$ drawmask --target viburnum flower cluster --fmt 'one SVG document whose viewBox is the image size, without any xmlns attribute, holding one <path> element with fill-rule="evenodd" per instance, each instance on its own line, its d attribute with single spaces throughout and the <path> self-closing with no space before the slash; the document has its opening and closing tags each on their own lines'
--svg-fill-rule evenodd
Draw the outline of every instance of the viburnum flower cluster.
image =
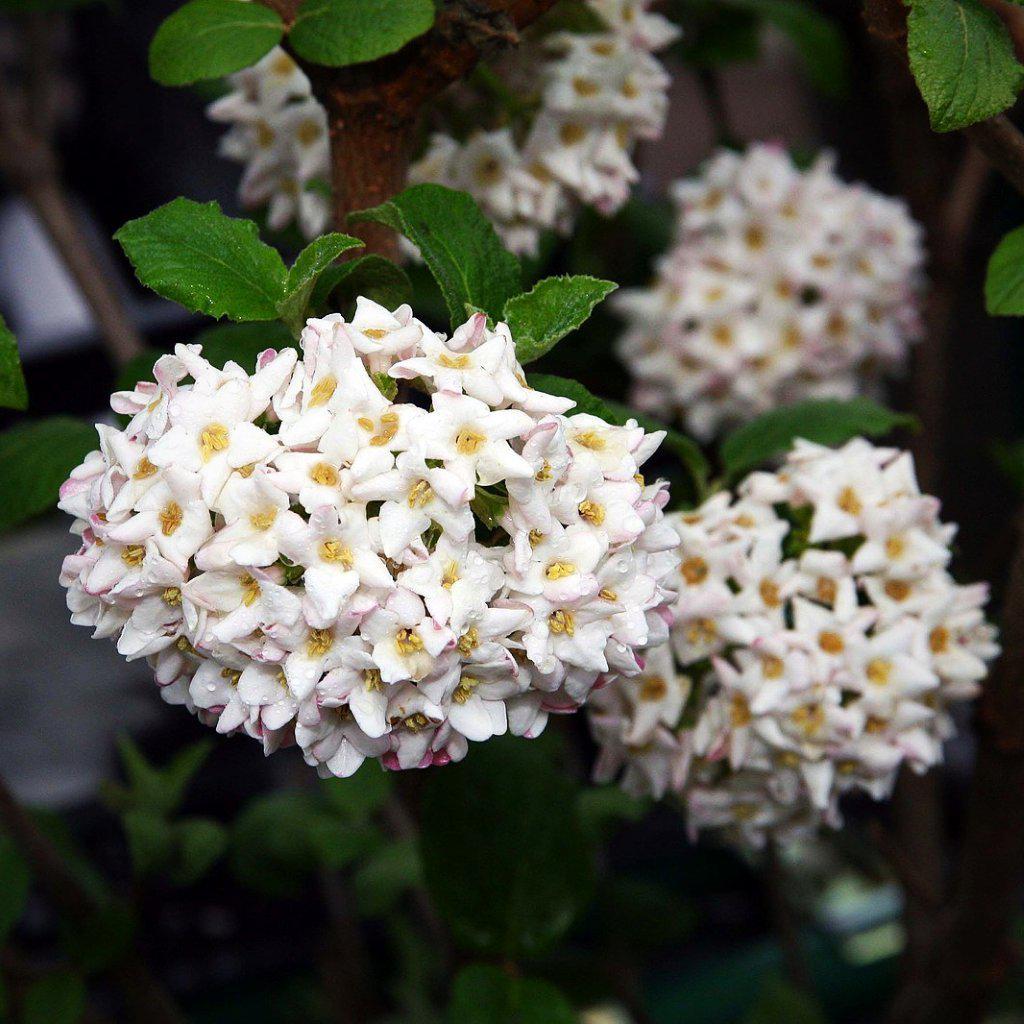
<svg viewBox="0 0 1024 1024">
<path fill-rule="evenodd" d="M 492 130 L 478 130 L 479 116 L 469 117 L 475 128 L 462 142 L 449 133 L 433 133 L 424 154 L 410 170 L 409 183 L 434 182 L 471 193 L 509 247 L 517 253 L 535 253 L 542 230 L 568 230 L 577 203 L 591 205 L 608 215 L 623 205 L 639 175 L 630 157 L 637 139 L 658 138 L 664 126 L 670 78 L 653 54 L 676 38 L 678 30 L 665 18 L 648 10 L 653 0 L 585 0 L 595 26 L 589 31 L 552 31 L 527 41 L 500 70 L 508 90 L 516 95 L 521 116 L 513 127 L 504 124 Z M 321 233 L 328 221 L 326 194 L 316 183 L 329 179 L 329 151 L 325 112 L 312 95 L 308 78 L 282 49 L 276 47 L 261 62 L 229 78 L 233 90 L 208 108 L 210 118 L 233 125 L 221 142 L 221 153 L 245 165 L 240 191 L 243 206 L 256 207 L 269 203 L 268 221 L 276 230 L 296 219 L 307 238 Z M 463 86 L 457 106 L 482 99 Z M 493 94 L 480 113 L 493 123 Z"/>
<path fill-rule="evenodd" d="M 60 506 L 73 515 L 82 546 L 62 567 L 73 621 L 112 639 L 127 659 L 148 658 L 166 701 L 184 705 L 221 733 L 244 732 L 261 740 L 267 752 L 295 741 L 321 773 L 347 777 L 369 756 L 394 770 L 442 764 L 465 757 L 468 743 L 507 732 L 532 738 L 543 730 L 549 713 L 575 711 L 598 681 L 639 672 L 638 651 L 667 639 L 667 579 L 675 568 L 678 534 L 665 522 L 666 484 L 644 482 L 640 469 L 664 436 L 568 410 L 574 402 L 527 387 L 507 325 L 490 328 L 479 313 L 446 338 L 421 325 L 407 305 L 392 312 L 362 297 L 351 323 L 336 314 L 308 321 L 297 350 L 264 351 L 252 376 L 230 361 L 221 371 L 204 359 L 198 346 L 181 345 L 155 363 L 155 380 L 112 396 L 112 409 L 131 418 L 125 429 L 99 424 L 100 445 L 62 487 Z M 421 402 L 389 398 L 397 382 L 417 382 Z"/>
<path fill-rule="evenodd" d="M 879 380 L 903 367 L 908 347 L 920 334 L 919 301 L 923 258 L 922 233 L 902 201 L 885 197 L 862 185 L 847 185 L 834 173 L 832 156 L 824 155 L 802 172 L 781 147 L 758 143 L 742 154 L 723 150 L 711 158 L 697 177 L 675 183 L 672 192 L 678 211 L 674 247 L 658 262 L 653 285 L 620 293 L 615 304 L 628 323 L 618 349 L 635 380 L 632 399 L 639 408 L 678 416 L 702 440 L 781 404 L 812 397 L 848 398 L 876 387 Z"/>
<path fill-rule="evenodd" d="M 519 130 L 506 126 L 489 131 L 474 131 L 464 142 L 444 133 L 434 134 L 422 159 L 410 171 L 410 181 L 442 184 L 471 193 L 507 244 L 516 253 L 535 254 L 543 230 L 568 231 L 578 204 L 590 205 L 607 216 L 622 207 L 639 176 L 630 156 L 637 139 L 658 139 L 664 126 L 670 77 L 653 54 L 677 38 L 678 30 L 669 20 L 648 10 L 653 0 L 587 0 L 587 6 L 604 27 L 590 32 L 555 31 L 517 53 L 507 75 L 516 90 L 529 96 L 540 79 L 540 95 L 531 119 Z"/>
<path fill-rule="evenodd" d="M 326 113 L 314 96 L 307 76 L 284 50 L 276 46 L 260 62 L 229 77 L 230 91 L 206 108 L 211 120 L 232 125 L 220 142 L 219 153 L 245 166 L 239 188 L 240 202 L 247 208 L 267 207 L 267 224 L 274 230 L 284 229 L 295 220 L 306 238 L 315 238 L 327 228 L 330 212 L 326 183 L 329 179 L 329 144 Z"/>
<path fill-rule="evenodd" d="M 596 775 L 605 780 L 623 771 L 623 785 L 634 794 L 675 795 L 685 807 L 690 830 L 723 829 L 736 840 L 758 846 L 766 836 L 793 837 L 824 824 L 839 827 L 839 797 L 859 789 L 880 800 L 888 796 L 902 764 L 920 773 L 941 761 L 943 741 L 955 731 L 950 706 L 975 696 L 997 649 L 995 629 L 984 620 L 987 584 L 957 585 L 947 570 L 955 526 L 939 521 L 939 500 L 919 492 L 910 454 L 855 439 L 837 451 L 799 440 L 778 472 L 754 473 L 732 494 L 721 491 L 695 511 L 672 517 L 682 539 L 671 643 L 648 655 L 642 673 L 594 693 L 590 723 L 601 748 Z"/>
</svg>

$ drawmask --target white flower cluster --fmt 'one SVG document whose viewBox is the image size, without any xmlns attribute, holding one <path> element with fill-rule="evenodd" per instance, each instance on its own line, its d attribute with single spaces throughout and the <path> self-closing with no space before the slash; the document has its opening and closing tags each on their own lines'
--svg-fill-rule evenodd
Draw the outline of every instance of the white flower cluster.
<svg viewBox="0 0 1024 1024">
<path fill-rule="evenodd" d="M 911 455 L 856 439 L 837 451 L 798 440 L 780 472 L 752 474 L 734 496 L 722 491 L 694 512 L 675 517 L 683 542 L 670 646 L 651 653 L 641 674 L 600 690 L 592 699 L 591 727 L 602 748 L 596 774 L 606 780 L 625 768 L 623 783 L 634 793 L 675 794 L 685 806 L 691 831 L 720 827 L 741 841 L 757 845 L 768 833 L 784 837 L 838 821 L 838 798 L 853 788 L 879 799 L 888 797 L 901 764 L 921 773 L 941 760 L 943 741 L 953 733 L 950 705 L 976 696 L 988 662 L 998 654 L 995 631 L 984 619 L 988 585 L 958 586 L 947 571 L 955 526 L 940 523 L 938 499 L 919 493 Z"/>
<path fill-rule="evenodd" d="M 908 344 L 919 336 L 919 299 L 923 253 L 921 231 L 901 202 L 837 178 L 830 156 L 821 156 L 808 171 L 799 171 L 783 148 L 759 143 L 741 154 L 723 150 L 712 158 L 697 178 L 679 182 L 672 188 L 679 214 L 674 246 L 658 263 L 652 286 L 620 293 L 615 304 L 628 323 L 618 351 L 635 379 L 633 398 L 639 408 L 678 416 L 702 439 L 784 403 L 812 397 L 851 397 L 903 365 Z"/>
<path fill-rule="evenodd" d="M 508 732 L 533 738 L 543 730 L 549 713 L 575 711 L 598 681 L 639 672 L 638 649 L 665 641 L 678 535 L 663 518 L 667 485 L 644 482 L 639 470 L 664 436 L 566 411 L 575 403 L 527 387 L 507 325 L 490 330 L 479 313 L 446 339 L 421 325 L 407 305 L 392 312 L 361 297 L 351 323 L 336 314 L 309 321 L 302 337 L 303 358 L 293 349 L 263 352 L 252 377 L 234 362 L 216 370 L 194 346 L 181 345 L 155 363 L 155 380 L 112 396 L 113 410 L 132 417 L 125 430 L 99 424 L 100 445 L 62 486 L 60 506 L 72 515 L 83 546 L 65 560 L 62 576 L 74 622 L 94 627 L 96 637 L 116 637 L 120 654 L 150 660 L 166 701 L 187 706 L 221 733 L 247 732 L 271 751 L 294 740 L 321 773 L 348 776 L 368 757 L 402 769 L 460 760 L 470 741 Z M 385 397 L 400 380 L 427 388 L 422 404 Z"/>
<path fill-rule="evenodd" d="M 605 26 L 601 32 L 553 32 L 541 42 L 546 56 L 527 46 L 518 56 L 533 78 L 527 82 L 524 67 L 517 72 L 527 90 L 535 87 L 537 56 L 541 56 L 539 105 L 530 122 L 519 134 L 509 127 L 477 132 L 461 143 L 448 134 L 434 134 L 423 158 L 410 171 L 410 181 L 439 183 L 471 193 L 509 247 L 517 253 L 535 254 L 542 230 L 568 230 L 576 203 L 592 205 L 605 214 L 614 213 L 626 200 L 639 175 L 630 157 L 636 140 L 659 138 L 664 126 L 670 77 L 652 54 L 674 40 L 679 32 L 667 19 L 648 10 L 652 0 L 587 0 L 587 5 Z"/>
<path fill-rule="evenodd" d="M 329 179 L 329 144 L 325 110 L 313 97 L 309 80 L 283 48 L 275 47 L 258 63 L 229 77 L 231 91 L 211 104 L 206 112 L 212 120 L 232 125 L 220 142 L 220 154 L 246 166 L 239 186 L 240 200 L 247 209 L 267 205 L 268 225 L 279 231 L 296 219 L 303 234 L 310 239 L 322 233 L 327 226 L 330 212 L 327 194 L 318 186 Z"/>
</svg>

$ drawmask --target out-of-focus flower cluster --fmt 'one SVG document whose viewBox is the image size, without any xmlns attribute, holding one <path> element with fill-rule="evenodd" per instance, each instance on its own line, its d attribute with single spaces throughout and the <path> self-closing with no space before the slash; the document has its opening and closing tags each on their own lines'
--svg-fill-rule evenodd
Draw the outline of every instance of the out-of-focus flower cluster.
<svg viewBox="0 0 1024 1024">
<path fill-rule="evenodd" d="M 712 158 L 697 177 L 676 183 L 672 194 L 679 210 L 675 243 L 658 264 L 653 285 L 620 293 L 615 304 L 628 323 L 618 351 L 635 379 L 633 398 L 639 408 L 679 416 L 693 433 L 705 439 L 781 404 L 812 397 L 849 397 L 872 388 L 884 375 L 901 369 L 908 345 L 919 336 L 919 300 L 923 254 L 921 231 L 901 202 L 837 178 L 831 157 L 821 156 L 807 171 L 800 171 L 782 148 L 760 143 L 741 154 L 723 150 Z"/>
<path fill-rule="evenodd" d="M 736 494 L 718 493 L 696 511 L 672 517 L 683 539 L 671 644 L 649 654 L 642 674 L 594 693 L 590 724 L 602 748 L 596 772 L 604 780 L 623 771 L 623 785 L 635 794 L 674 794 L 684 804 L 691 830 L 723 829 L 738 841 L 758 845 L 769 833 L 784 838 L 839 821 L 838 799 L 848 790 L 863 790 L 878 800 L 888 796 L 902 764 L 921 773 L 941 760 L 943 742 L 954 730 L 950 706 L 975 696 L 990 660 L 998 654 L 995 630 L 983 618 L 988 586 L 955 584 L 947 569 L 955 526 L 940 523 L 938 499 L 919 493 L 910 454 L 855 440 L 838 450 L 798 441 L 780 471 L 751 474 Z"/>
<path fill-rule="evenodd" d="M 678 533 L 664 520 L 665 483 L 645 483 L 639 471 L 664 436 L 567 411 L 574 402 L 528 388 L 506 324 L 491 331 L 480 313 L 446 338 L 425 328 L 405 305 L 393 312 L 362 298 L 350 323 L 337 314 L 307 322 L 301 362 L 295 349 L 262 352 L 253 376 L 230 361 L 221 371 L 204 359 L 198 346 L 181 345 L 155 363 L 155 380 L 112 396 L 113 410 L 131 418 L 125 430 L 99 424 L 100 450 L 91 454 L 62 488 L 60 506 L 74 516 L 82 547 L 65 560 L 62 575 L 74 621 L 112 639 L 127 659 L 149 658 L 166 701 L 184 705 L 221 733 L 246 732 L 272 750 L 295 741 L 320 772 L 346 777 L 368 756 L 393 769 L 442 764 L 465 757 L 468 742 L 508 732 L 533 738 L 543 730 L 549 713 L 575 711 L 598 681 L 639 672 L 638 650 L 667 640 L 668 579 L 677 563 Z M 397 399 L 396 383 L 410 380 L 427 389 L 419 402 Z"/>
<path fill-rule="evenodd" d="M 510 127 L 475 132 L 462 142 L 445 133 L 434 133 L 424 156 L 410 170 L 412 182 L 434 182 L 470 192 L 494 224 L 508 247 L 517 253 L 534 254 L 543 230 L 568 231 L 578 204 L 592 205 L 605 214 L 612 214 L 625 202 L 639 175 L 630 157 L 636 140 L 659 138 L 664 126 L 670 77 L 653 54 L 675 40 L 679 30 L 665 18 L 648 10 L 653 0 L 586 0 L 602 27 L 588 32 L 556 31 L 519 50 L 507 75 L 524 91 L 534 90 L 539 77 L 541 94 L 521 131 Z"/>
<path fill-rule="evenodd" d="M 232 125 L 220 142 L 220 154 L 245 165 L 239 189 L 241 203 L 248 208 L 267 206 L 267 222 L 273 230 L 282 230 L 295 220 L 305 236 L 312 239 L 323 232 L 329 221 L 329 204 L 323 183 L 329 179 L 329 144 L 325 110 L 313 96 L 309 80 L 283 48 L 274 47 L 258 64 L 230 76 L 231 91 L 208 106 L 207 114 L 212 120 Z"/>
<path fill-rule="evenodd" d="M 434 182 L 471 192 L 513 252 L 534 254 L 542 230 L 567 230 L 580 202 L 610 214 L 621 206 L 639 175 L 630 157 L 636 139 L 658 138 L 664 125 L 669 77 L 652 53 L 670 43 L 679 32 L 668 20 L 647 10 L 652 0 L 586 0 L 595 27 L 588 31 L 552 31 L 523 45 L 503 68 L 510 93 L 520 93 L 516 126 L 473 131 L 463 142 L 444 132 L 433 135 L 424 154 L 410 171 L 410 183 Z M 321 183 L 329 179 L 329 150 L 325 111 L 311 95 L 310 81 L 282 49 L 276 48 L 254 66 L 230 77 L 231 91 L 208 108 L 211 119 L 232 125 L 220 144 L 222 154 L 245 165 L 239 193 L 246 207 L 268 206 L 269 226 L 279 230 L 295 219 L 308 238 L 325 229 L 330 211 Z M 490 96 L 486 113 L 493 111 L 494 97 Z"/>
</svg>

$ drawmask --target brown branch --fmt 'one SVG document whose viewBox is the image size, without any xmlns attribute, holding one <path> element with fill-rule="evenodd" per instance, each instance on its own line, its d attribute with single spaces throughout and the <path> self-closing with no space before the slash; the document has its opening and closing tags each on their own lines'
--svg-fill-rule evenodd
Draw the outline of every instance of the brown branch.
<svg viewBox="0 0 1024 1024">
<path fill-rule="evenodd" d="M 30 866 L 35 879 L 59 912 L 72 922 L 83 922 L 91 918 L 100 909 L 67 866 L 58 851 L 16 799 L 4 780 L 0 775 L 0 824 L 16 845 Z M 184 1018 L 160 983 L 135 951 L 129 951 L 109 972 L 120 989 L 129 1013 L 126 1020 L 145 1020 L 151 1024 L 184 1024 Z"/>
<path fill-rule="evenodd" d="M 377 205 L 401 190 L 405 182 L 418 121 L 424 105 L 454 82 L 466 76 L 478 61 L 519 40 L 517 34 L 552 7 L 557 0 L 446 0 L 432 29 L 396 53 L 372 62 L 339 69 L 306 66 L 315 94 L 327 110 L 330 131 L 334 226 L 351 230 L 366 242 L 366 250 L 393 258 L 397 256 L 397 239 L 391 229 L 370 223 L 345 228 L 348 213 Z M 294 16 L 294 0 L 267 0 L 287 21 Z"/>
<path fill-rule="evenodd" d="M 24 25 L 29 62 L 27 69 L 27 88 L 17 96 L 10 82 L 0 82 L 0 172 L 8 181 L 13 190 L 25 198 L 42 224 L 58 254 L 76 282 L 95 319 L 101 336 L 115 362 L 122 364 L 143 351 L 144 346 L 103 269 L 96 260 L 83 230 L 79 216 L 68 198 L 61 179 L 53 138 L 53 59 L 50 32 L 52 24 L 39 17 L 32 17 Z"/>
</svg>

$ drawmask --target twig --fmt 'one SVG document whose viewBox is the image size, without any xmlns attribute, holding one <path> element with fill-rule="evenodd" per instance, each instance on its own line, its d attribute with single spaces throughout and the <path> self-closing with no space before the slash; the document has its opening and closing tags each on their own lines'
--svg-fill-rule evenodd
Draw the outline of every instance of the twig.
<svg viewBox="0 0 1024 1024">
<path fill-rule="evenodd" d="M 17 801 L 4 779 L 0 775 L 0 824 L 15 843 L 31 867 L 35 878 L 60 913 L 76 923 L 87 920 L 99 910 L 94 901 L 67 867 L 57 850 Z M 126 1019 L 144 1021 L 148 1024 L 184 1024 L 184 1019 L 169 995 L 136 952 L 130 951 L 110 969 L 110 974 L 121 990 L 129 1013 Z"/>
<path fill-rule="evenodd" d="M 80 219 L 69 200 L 61 180 L 53 137 L 53 65 L 51 41 L 52 22 L 41 16 L 35 16 L 24 22 L 25 48 L 30 56 L 27 72 L 27 86 L 22 95 L 16 96 L 10 82 L 0 82 L 0 171 L 14 190 L 24 196 L 36 214 L 65 265 L 77 283 L 96 320 L 102 338 L 115 362 L 122 364 L 143 351 L 144 346 L 101 266 L 96 261 L 81 226 Z"/>
</svg>

